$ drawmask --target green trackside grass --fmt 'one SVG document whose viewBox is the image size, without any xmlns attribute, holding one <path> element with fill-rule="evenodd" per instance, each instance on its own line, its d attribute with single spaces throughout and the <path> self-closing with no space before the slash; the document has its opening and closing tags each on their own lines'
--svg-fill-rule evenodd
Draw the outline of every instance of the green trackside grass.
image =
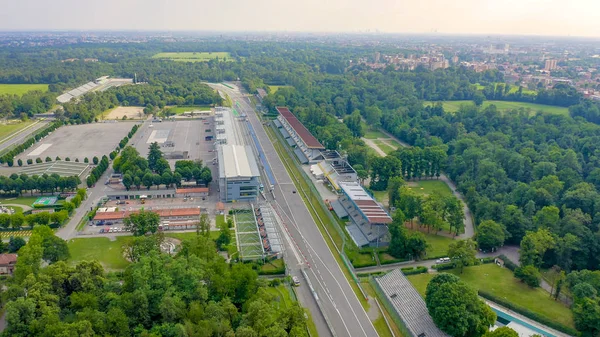
<svg viewBox="0 0 600 337">
<path fill-rule="evenodd" d="M 164 52 L 153 55 L 152 58 L 174 60 L 172 61 L 191 62 L 206 62 L 210 60 L 218 58 L 220 60 L 234 61 L 229 52 Z"/>
<path fill-rule="evenodd" d="M 382 141 L 378 139 L 373 141 L 382 151 L 389 155 L 391 153 L 396 150 L 396 149 Z"/>
<path fill-rule="evenodd" d="M 279 89 L 284 88 L 292 88 L 292 86 L 286 85 L 268 85 L 269 89 L 270 89 L 270 93 L 276 93 Z"/>
<path fill-rule="evenodd" d="M 411 181 L 407 183 L 408 187 L 419 194 L 426 195 L 436 194 L 440 196 L 445 197 L 452 196 L 452 192 L 446 183 L 440 180 L 422 180 L 415 182 Z"/>
<path fill-rule="evenodd" d="M 386 323 L 385 318 L 382 316 L 378 317 L 373 323 L 374 326 L 380 337 L 384 337 L 402 336 L 401 332 L 396 325 L 387 311 L 385 307 L 381 306 L 382 310 L 382 314 L 386 316 L 390 325 L 390 326 L 393 331 L 393 335 L 390 329 Z M 369 282 L 361 282 L 362 287 L 368 295 L 372 298 L 377 298 L 381 302 L 375 291 L 372 286 Z"/>
<path fill-rule="evenodd" d="M 311 314 L 309 310 L 305 308 L 303 308 L 304 311 L 307 317 L 307 327 L 309 332 L 309 336 L 313 337 L 318 337 L 318 332 L 316 326 L 314 322 Z"/>
<path fill-rule="evenodd" d="M 534 114 L 541 111 L 552 114 L 565 115 L 569 115 L 568 108 L 563 107 L 523 102 L 505 101 L 496 101 L 493 100 L 484 102 L 482 107 L 485 108 L 492 104 L 496 106 L 499 111 L 505 111 L 522 108 L 526 109 L 530 109 L 532 114 Z M 456 112 L 464 104 L 475 104 L 471 101 L 467 100 L 461 100 L 457 101 L 444 101 L 442 102 L 445 112 L 452 113 Z M 437 102 L 428 101 L 423 104 L 427 105 L 431 105 Z"/>
<path fill-rule="evenodd" d="M 265 129 L 275 149 L 282 161 L 287 171 L 290 175 L 297 189 L 307 191 L 307 195 L 300 193 L 300 195 L 306 204 L 309 211 L 329 248 L 360 302 L 365 310 L 368 310 L 370 305 L 363 296 L 358 286 L 355 282 L 348 268 L 346 268 L 338 250 L 341 250 L 342 244 L 342 239 L 334 225 L 328 219 L 322 208 L 318 206 L 321 201 L 319 197 L 313 195 L 310 190 L 304 179 L 295 177 L 301 177 L 299 169 L 293 160 L 282 146 L 277 137 L 271 128 L 267 127 Z M 314 209 L 308 205 L 316 205 Z M 319 221 L 319 218 L 324 221 Z"/>
<path fill-rule="evenodd" d="M 564 324 L 570 327 L 574 327 L 573 319 L 571 311 L 561 303 L 550 298 L 547 292 L 540 288 L 531 288 L 518 280 L 509 269 L 502 268 L 494 264 L 484 264 L 484 265 L 465 267 L 462 275 L 458 270 L 453 270 L 447 271 L 458 276 L 466 283 L 478 290 L 481 289 L 517 305 L 528 309 L 551 320 Z M 424 298 L 427 284 L 434 274 L 420 274 L 408 276 L 408 279 Z"/>
<path fill-rule="evenodd" d="M 178 115 L 185 113 L 183 112 L 198 110 L 203 111 L 210 110 L 212 106 L 206 105 L 197 105 L 193 106 L 179 106 L 171 107 L 167 109 L 170 112 L 172 112 Z"/>
<path fill-rule="evenodd" d="M 275 260 L 267 262 L 261 266 L 261 270 L 264 272 L 268 272 L 283 269 L 284 271 L 286 270 L 282 268 L 286 267 L 285 266 L 283 259 L 275 259 Z"/>
<path fill-rule="evenodd" d="M 268 292 L 276 297 L 275 301 L 279 303 L 280 307 L 286 309 L 292 307 L 293 303 L 295 302 L 292 298 L 290 294 L 290 290 L 288 289 L 286 285 L 280 285 L 276 287 L 269 287 L 263 288 Z"/>
<path fill-rule="evenodd" d="M 9 136 L 19 131 L 32 124 L 34 123 L 31 121 L 22 122 L 20 121 L 16 121 L 18 122 L 7 124 L 0 124 L 0 141 Z"/>
<path fill-rule="evenodd" d="M 382 203 L 387 202 L 389 198 L 388 193 L 387 191 L 373 191 L 373 196 L 377 201 Z"/>
<path fill-rule="evenodd" d="M 48 91 L 48 84 L 0 84 L 0 95 L 5 94 L 16 95 L 20 96 L 30 91 L 40 91 L 44 92 Z"/>
</svg>

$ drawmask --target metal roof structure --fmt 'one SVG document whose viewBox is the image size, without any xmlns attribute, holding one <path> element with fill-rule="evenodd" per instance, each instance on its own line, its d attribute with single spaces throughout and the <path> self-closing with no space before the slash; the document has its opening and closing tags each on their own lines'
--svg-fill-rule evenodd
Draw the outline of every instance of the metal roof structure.
<svg viewBox="0 0 600 337">
<path fill-rule="evenodd" d="M 247 179 L 260 176 L 260 173 L 251 146 L 233 145 L 219 145 L 217 148 L 218 153 L 219 167 L 219 177 L 224 177 L 228 179 L 234 179 L 238 178 L 243 179 Z"/>
<path fill-rule="evenodd" d="M 368 221 L 370 223 L 388 224 L 392 222 L 392 219 L 379 203 L 378 203 L 366 192 L 362 186 L 356 182 L 339 182 L 340 187 L 352 202 L 356 205 L 359 210 Z"/>
<path fill-rule="evenodd" d="M 398 268 L 385 275 L 375 279 L 379 287 L 385 295 L 387 301 L 391 303 L 394 308 L 413 337 L 421 336 L 426 337 L 450 337 L 438 328 L 433 321 L 428 311 L 424 300 L 417 291 Z"/>
<path fill-rule="evenodd" d="M 277 111 L 285 118 L 288 123 L 305 144 L 308 148 L 317 149 L 326 149 L 310 132 L 297 118 L 287 107 L 276 107 Z"/>
</svg>

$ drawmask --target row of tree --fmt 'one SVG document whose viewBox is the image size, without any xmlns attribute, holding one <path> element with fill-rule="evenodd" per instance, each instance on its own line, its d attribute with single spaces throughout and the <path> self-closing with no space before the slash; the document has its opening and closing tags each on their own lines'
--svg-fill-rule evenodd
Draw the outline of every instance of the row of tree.
<svg viewBox="0 0 600 337">
<path fill-rule="evenodd" d="M 62 192 L 69 191 L 75 191 L 81 182 L 78 176 L 62 177 L 55 173 L 49 175 L 45 173 L 40 176 L 36 175 L 30 176 L 26 174 L 19 174 L 13 173 L 8 177 L 4 176 L 0 176 L 0 189 L 6 194 L 18 196 L 27 191 L 32 194 L 36 192 L 43 193 L 53 193 L 58 191 Z"/>
<path fill-rule="evenodd" d="M 22 213 L 5 214 L 7 213 L 0 214 L 0 227 L 5 229 L 10 228 L 18 229 L 25 226 L 25 224 L 31 227 L 38 225 L 53 225 L 53 227 L 62 225 L 69 217 L 69 211 L 65 209 L 51 213 L 49 212 L 41 212 L 25 215 Z"/>
<path fill-rule="evenodd" d="M 21 153 L 46 136 L 57 128 L 63 125 L 61 121 L 55 121 L 38 132 L 36 132 L 34 136 L 30 137 L 22 143 L 16 146 L 5 153 L 0 157 L 0 164 L 7 163 L 7 165 L 12 167 L 14 164 L 14 157 Z"/>
<path fill-rule="evenodd" d="M 95 168 L 93 168 L 86 180 L 87 187 L 91 187 L 96 184 L 96 183 L 101 177 L 109 166 L 109 160 L 108 158 L 105 154 Z"/>
</svg>

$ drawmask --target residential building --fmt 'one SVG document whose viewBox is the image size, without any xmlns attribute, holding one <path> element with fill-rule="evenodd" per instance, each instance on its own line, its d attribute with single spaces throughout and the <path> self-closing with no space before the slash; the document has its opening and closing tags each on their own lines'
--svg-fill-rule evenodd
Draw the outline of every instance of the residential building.
<svg viewBox="0 0 600 337">
<path fill-rule="evenodd" d="M 13 274 L 14 268 L 17 261 L 17 254 L 0 254 L 0 275 L 7 275 L 5 274 L 11 275 Z"/>
<path fill-rule="evenodd" d="M 547 59 L 545 62 L 545 66 L 544 70 L 549 71 L 555 70 L 557 67 L 557 60 L 555 59 Z"/>
<path fill-rule="evenodd" d="M 217 150 L 219 169 L 219 192 L 221 201 L 225 202 L 248 201 L 256 201 L 260 190 L 260 183 L 259 179 L 260 173 L 255 157 L 250 146 L 234 145 L 218 145 Z"/>
<path fill-rule="evenodd" d="M 207 197 L 209 194 L 209 188 L 207 187 L 183 187 L 181 188 L 177 188 L 176 191 L 176 196 L 179 197 Z"/>
</svg>

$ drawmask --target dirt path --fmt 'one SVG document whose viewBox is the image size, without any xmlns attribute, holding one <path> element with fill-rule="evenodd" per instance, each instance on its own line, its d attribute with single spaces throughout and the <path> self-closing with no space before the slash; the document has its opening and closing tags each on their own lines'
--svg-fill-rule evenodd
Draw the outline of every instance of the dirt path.
<svg viewBox="0 0 600 337">
<path fill-rule="evenodd" d="M 363 141 L 370 147 L 375 150 L 378 154 L 382 156 L 386 156 L 387 154 L 376 145 L 373 141 L 373 140 L 365 138 L 362 138 Z"/>
</svg>

